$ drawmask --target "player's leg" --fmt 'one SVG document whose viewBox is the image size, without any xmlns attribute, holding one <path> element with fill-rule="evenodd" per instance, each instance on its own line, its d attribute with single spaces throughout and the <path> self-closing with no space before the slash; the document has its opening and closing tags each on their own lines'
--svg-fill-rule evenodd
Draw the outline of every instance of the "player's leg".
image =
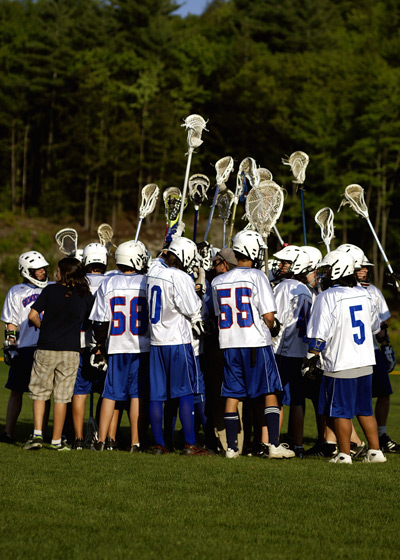
<svg viewBox="0 0 400 560">
<path fill-rule="evenodd" d="M 231 397 L 226 398 L 224 418 L 226 434 L 227 443 L 227 447 L 226 456 L 229 458 L 236 458 L 239 454 L 237 440 L 237 436 L 239 429 L 239 422 L 238 407 L 239 399 Z"/>
<path fill-rule="evenodd" d="M 334 427 L 340 453 L 345 453 L 346 455 L 350 455 L 350 440 L 352 428 L 352 423 L 351 419 L 345 418 L 333 418 Z"/>
<path fill-rule="evenodd" d="M 84 421 L 85 409 L 87 394 L 74 394 L 72 402 L 72 413 L 73 421 L 75 436 L 75 441 L 83 440 L 83 429 Z"/>
<path fill-rule="evenodd" d="M 368 441 L 369 449 L 379 450 L 379 439 L 378 435 L 377 422 L 374 416 L 364 416 L 358 415 L 357 417 L 363 431 Z"/>
<path fill-rule="evenodd" d="M 130 413 L 129 411 L 131 430 L 131 446 L 139 446 L 139 431 L 138 427 L 139 417 L 139 398 L 131 398 L 130 405 Z"/>
<path fill-rule="evenodd" d="M 381 351 L 375 350 L 376 365 L 374 366 L 372 384 L 372 396 L 376 398 L 375 409 L 375 415 L 377 422 L 380 447 L 384 452 L 394 453 L 400 453 L 400 444 L 390 438 L 387 434 L 386 429 L 390 408 L 390 395 L 393 393 L 390 381 L 387 364 Z"/>
<path fill-rule="evenodd" d="M 105 443 L 114 414 L 115 406 L 115 400 L 108 398 L 103 397 L 103 400 L 101 406 L 100 415 L 99 432 L 98 441 L 101 443 Z"/>
<path fill-rule="evenodd" d="M 4 432 L 12 438 L 14 433 L 16 423 L 22 408 L 23 397 L 23 393 L 17 391 L 11 390 L 8 402 L 6 416 L 6 421 L 5 428 Z"/>
</svg>

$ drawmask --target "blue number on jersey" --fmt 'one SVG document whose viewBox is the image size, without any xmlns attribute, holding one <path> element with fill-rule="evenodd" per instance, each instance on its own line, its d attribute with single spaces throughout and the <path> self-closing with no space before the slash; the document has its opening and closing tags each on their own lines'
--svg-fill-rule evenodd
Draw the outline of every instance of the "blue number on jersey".
<svg viewBox="0 0 400 560">
<path fill-rule="evenodd" d="M 135 297 L 131 300 L 130 307 L 130 330 L 132 334 L 137 335 L 143 335 L 147 332 L 148 324 L 148 316 L 147 303 L 146 298 L 142 297 Z"/>
<path fill-rule="evenodd" d="M 365 326 L 363 322 L 355 317 L 355 313 L 358 311 L 362 311 L 362 305 L 353 306 L 349 307 L 351 318 L 353 328 L 359 328 L 359 334 L 357 333 L 353 334 L 353 338 L 356 344 L 359 345 L 363 344 L 365 340 Z"/>
<path fill-rule="evenodd" d="M 237 322 L 240 327 L 250 327 L 254 324 L 252 310 L 249 300 L 243 302 L 243 297 L 251 298 L 252 292 L 250 288 L 240 287 L 241 288 L 236 288 L 235 292 L 236 302 L 236 306 L 240 313 L 237 313 Z"/>
<path fill-rule="evenodd" d="M 125 314 L 121 311 L 116 311 L 115 307 L 119 305 L 124 306 L 126 302 L 125 297 L 113 297 L 110 301 L 111 308 L 112 312 L 112 323 L 110 331 L 110 336 L 115 336 L 121 335 L 125 332 L 126 326 Z"/>
<path fill-rule="evenodd" d="M 160 320 L 161 316 L 161 286 L 153 286 L 151 289 L 150 301 L 150 305 L 151 323 L 156 324 Z"/>
<path fill-rule="evenodd" d="M 217 295 L 220 312 L 219 319 L 219 328 L 223 329 L 230 328 L 233 323 L 233 318 L 232 309 L 230 305 L 221 301 L 224 298 L 229 298 L 231 294 L 231 289 L 217 289 Z"/>
</svg>

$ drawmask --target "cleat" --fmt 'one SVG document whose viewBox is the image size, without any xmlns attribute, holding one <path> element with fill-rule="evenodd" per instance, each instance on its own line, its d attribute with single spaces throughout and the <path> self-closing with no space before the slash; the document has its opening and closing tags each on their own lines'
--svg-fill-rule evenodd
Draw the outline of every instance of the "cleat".
<svg viewBox="0 0 400 560">
<path fill-rule="evenodd" d="M 243 447 L 243 449 L 241 455 L 244 456 L 250 457 L 254 455 L 254 449 L 250 446 L 245 446 L 247 447 Z"/>
<path fill-rule="evenodd" d="M 275 459 L 290 458 L 295 457 L 295 455 L 294 451 L 290 450 L 289 445 L 285 443 L 282 443 L 277 446 L 271 444 L 269 447 L 269 459 Z"/>
<path fill-rule="evenodd" d="M 190 456 L 195 455 L 199 455 L 203 456 L 208 455 L 212 455 L 215 453 L 204 448 L 200 445 L 198 444 L 190 445 L 186 443 L 181 454 Z"/>
<path fill-rule="evenodd" d="M 69 451 L 72 449 L 62 441 L 61 444 L 57 445 L 53 444 L 50 444 L 49 448 L 53 450 L 63 452 Z"/>
<path fill-rule="evenodd" d="M 103 452 L 105 447 L 105 442 L 98 441 L 93 443 L 92 443 L 90 448 L 92 451 L 99 452 Z"/>
<path fill-rule="evenodd" d="M 357 458 L 361 458 L 365 456 L 367 452 L 367 450 L 365 442 L 361 442 L 360 446 L 353 442 L 351 442 L 350 447 L 350 454 L 353 460 Z"/>
<path fill-rule="evenodd" d="M 23 450 L 37 450 L 42 448 L 43 446 L 43 437 L 41 436 L 35 436 L 31 435 L 30 437 L 23 447 Z"/>
<path fill-rule="evenodd" d="M 295 452 L 295 456 L 300 459 L 304 459 L 305 457 L 305 452 L 304 447 L 300 446 L 302 447 L 295 447 L 294 452 Z"/>
<path fill-rule="evenodd" d="M 352 462 L 352 460 L 351 455 L 350 455 L 343 453 L 339 453 L 328 462 L 332 463 L 336 463 L 351 464 Z"/>
<path fill-rule="evenodd" d="M 388 453 L 400 453 L 400 444 L 390 438 L 387 434 L 383 434 L 383 435 L 379 437 L 379 441 L 380 449 L 385 452 Z"/>
<path fill-rule="evenodd" d="M 337 450 L 337 445 L 333 443 L 332 444 L 324 442 L 325 443 L 317 443 L 311 448 L 305 451 L 305 457 L 332 457 L 336 454 Z"/>
<path fill-rule="evenodd" d="M 156 455 L 169 454 L 169 451 L 167 447 L 161 445 L 155 444 L 157 445 L 154 445 L 152 452 L 153 455 Z"/>
<path fill-rule="evenodd" d="M 369 449 L 367 452 L 366 456 L 364 457 L 363 462 L 368 463 L 383 463 L 387 461 L 387 459 L 381 450 L 377 450 Z"/>
<path fill-rule="evenodd" d="M 0 433 L 0 441 L 1 443 L 14 444 L 14 441 L 11 435 L 5 432 L 4 431 L 1 435 Z"/>
<path fill-rule="evenodd" d="M 239 451 L 231 448 L 227 448 L 226 452 L 225 454 L 226 458 L 230 459 L 234 459 L 239 457 Z"/>
<path fill-rule="evenodd" d="M 71 449 L 74 450 L 83 450 L 85 447 L 85 443 L 83 439 L 81 438 L 76 438 L 72 444 Z"/>
<path fill-rule="evenodd" d="M 107 435 L 104 449 L 104 450 L 111 451 L 117 450 L 118 448 L 118 444 L 116 440 L 114 440 L 108 436 Z"/>
<path fill-rule="evenodd" d="M 131 445 L 130 449 L 130 453 L 137 453 L 141 452 L 141 449 L 139 445 L 138 444 L 134 444 L 132 445 Z"/>
<path fill-rule="evenodd" d="M 268 444 L 261 442 L 259 445 L 259 447 L 255 455 L 256 457 L 261 458 L 268 458 L 269 456 L 269 444 Z"/>
</svg>

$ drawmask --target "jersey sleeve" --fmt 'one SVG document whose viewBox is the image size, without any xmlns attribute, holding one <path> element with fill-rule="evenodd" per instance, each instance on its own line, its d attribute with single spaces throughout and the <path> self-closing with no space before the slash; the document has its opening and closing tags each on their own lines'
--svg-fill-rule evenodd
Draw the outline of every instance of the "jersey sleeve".
<svg viewBox="0 0 400 560">
<path fill-rule="evenodd" d="M 89 316 L 89 320 L 100 322 L 109 322 L 111 319 L 111 310 L 108 299 L 105 294 L 105 287 L 107 284 L 107 282 L 103 282 L 99 287 L 96 293 L 94 303 Z"/>
<path fill-rule="evenodd" d="M 197 294 L 196 294 L 193 280 L 185 273 L 174 276 L 174 298 L 177 309 L 184 315 L 190 318 L 199 314 L 201 310 L 201 301 Z"/>
<path fill-rule="evenodd" d="M 314 338 L 326 341 L 330 340 L 334 322 L 334 316 L 329 307 L 327 298 L 324 297 L 325 291 L 317 296 L 313 304 L 311 311 L 307 328 L 307 338 L 312 339 Z"/>
<path fill-rule="evenodd" d="M 16 299 L 15 299 L 13 290 L 11 288 L 6 296 L 2 311 L 1 320 L 7 324 L 20 325 L 20 320 L 18 311 L 18 307 L 16 303 Z"/>
</svg>

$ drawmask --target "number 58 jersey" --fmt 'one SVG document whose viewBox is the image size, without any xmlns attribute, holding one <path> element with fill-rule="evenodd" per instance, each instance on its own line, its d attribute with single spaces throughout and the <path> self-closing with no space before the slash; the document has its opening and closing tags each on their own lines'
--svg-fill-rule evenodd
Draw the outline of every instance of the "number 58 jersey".
<svg viewBox="0 0 400 560">
<path fill-rule="evenodd" d="M 375 365 L 375 358 L 373 340 L 373 334 L 380 331 L 380 321 L 377 309 L 369 293 L 361 286 L 351 287 L 333 286 L 317 296 L 313 304 L 307 329 L 307 338 L 312 339 L 320 339 L 325 341 L 326 345 L 321 354 L 321 364 L 325 372 L 335 372 Z"/>
<path fill-rule="evenodd" d="M 107 354 L 150 352 L 150 348 L 148 308 L 146 297 L 146 277 L 138 274 L 117 274 L 105 278 L 96 292 L 96 298 L 89 319 L 98 322 L 110 322 L 107 344 Z"/>
<path fill-rule="evenodd" d="M 231 348 L 263 347 L 271 344 L 271 339 L 269 331 L 264 322 L 262 316 L 267 313 L 276 311 L 275 299 L 267 277 L 262 271 L 256 269 L 244 267 L 238 267 L 216 277 L 212 283 L 214 308 L 218 317 L 220 349 Z"/>
</svg>

